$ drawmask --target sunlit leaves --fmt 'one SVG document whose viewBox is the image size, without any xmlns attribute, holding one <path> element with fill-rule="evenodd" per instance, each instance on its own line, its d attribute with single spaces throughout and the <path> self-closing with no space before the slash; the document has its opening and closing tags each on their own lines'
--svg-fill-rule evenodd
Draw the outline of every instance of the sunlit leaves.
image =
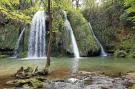
<svg viewBox="0 0 135 89">
<path fill-rule="evenodd" d="M 1 0 L 0 2 L 0 6 L 10 9 L 10 10 L 17 9 L 19 4 L 19 0 L 13 0 L 15 1 L 9 0 Z"/>
<path fill-rule="evenodd" d="M 5 17 L 2 18 L 6 20 L 6 19 L 12 22 L 13 21 L 15 23 L 24 23 L 26 24 L 31 22 L 33 14 L 39 9 L 39 4 L 40 4 L 38 0 L 36 3 L 32 3 L 32 1 L 30 0 L 12 0 L 14 1 L 10 0 L 0 0 L 0 15 Z"/>
<path fill-rule="evenodd" d="M 18 21 L 18 22 L 29 23 L 31 22 L 31 18 L 29 16 L 25 16 L 23 13 L 11 12 L 8 10 L 4 8 L 0 7 L 0 15 L 5 15 L 7 17 L 4 19 L 10 19 Z"/>
</svg>

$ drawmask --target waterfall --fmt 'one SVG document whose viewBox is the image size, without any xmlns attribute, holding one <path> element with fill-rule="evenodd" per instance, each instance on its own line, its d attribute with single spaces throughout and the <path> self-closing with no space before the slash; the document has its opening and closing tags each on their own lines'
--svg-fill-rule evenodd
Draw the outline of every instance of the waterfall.
<svg viewBox="0 0 135 89">
<path fill-rule="evenodd" d="M 102 45 L 95 35 L 95 32 L 94 34 L 93 29 L 89 21 L 88 25 L 89 23 L 90 30 L 93 36 L 97 43 L 100 47 L 101 49 L 100 56 L 107 56 L 107 54 L 104 49 Z"/>
<path fill-rule="evenodd" d="M 19 47 L 21 39 L 25 30 L 25 27 L 20 34 L 18 39 L 17 40 L 14 53 L 14 57 L 17 58 L 19 57 Z"/>
<path fill-rule="evenodd" d="M 70 23 L 68 19 L 67 18 L 67 14 L 65 10 L 64 12 L 65 20 L 64 25 L 67 31 L 68 30 L 69 31 L 71 39 L 72 47 L 74 54 L 75 58 L 79 58 L 80 57 L 79 52 L 79 51 L 76 41 L 72 28 Z"/>
<path fill-rule="evenodd" d="M 32 20 L 32 22 L 30 32 L 29 38 L 28 51 L 28 58 L 34 58 L 45 57 L 46 55 L 46 51 L 44 50 L 46 50 L 45 46 L 46 48 L 46 38 L 45 40 L 46 36 L 46 24 L 45 26 L 46 15 L 44 11 L 37 11 Z"/>
</svg>

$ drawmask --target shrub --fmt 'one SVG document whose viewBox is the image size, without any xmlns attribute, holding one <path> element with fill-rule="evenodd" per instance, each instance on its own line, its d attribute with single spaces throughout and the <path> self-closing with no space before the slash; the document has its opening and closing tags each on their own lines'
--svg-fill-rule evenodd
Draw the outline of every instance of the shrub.
<svg viewBox="0 0 135 89">
<path fill-rule="evenodd" d="M 116 58 L 117 57 L 122 57 L 123 58 L 127 56 L 127 52 L 124 50 L 118 50 L 120 49 L 116 50 L 114 54 Z"/>
</svg>

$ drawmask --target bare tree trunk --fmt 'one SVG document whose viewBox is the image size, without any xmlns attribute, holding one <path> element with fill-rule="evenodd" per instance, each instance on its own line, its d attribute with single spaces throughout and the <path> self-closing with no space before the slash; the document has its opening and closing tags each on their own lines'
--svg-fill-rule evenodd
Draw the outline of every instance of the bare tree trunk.
<svg viewBox="0 0 135 89">
<path fill-rule="evenodd" d="M 79 0 L 76 0 L 76 8 L 79 8 Z"/>
<path fill-rule="evenodd" d="M 52 36 L 52 30 L 51 32 L 52 26 L 52 19 L 51 6 L 51 0 L 48 0 L 48 8 L 49 22 L 49 28 L 48 26 L 50 36 L 49 37 L 48 49 L 47 54 L 47 61 L 45 67 L 45 71 L 49 71 L 48 70 L 50 66 L 50 60 L 51 54 L 51 50 Z"/>
</svg>

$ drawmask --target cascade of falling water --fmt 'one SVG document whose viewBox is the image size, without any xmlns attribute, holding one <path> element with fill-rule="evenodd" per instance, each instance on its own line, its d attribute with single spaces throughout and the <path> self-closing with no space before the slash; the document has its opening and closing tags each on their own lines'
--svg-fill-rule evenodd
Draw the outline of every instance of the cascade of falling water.
<svg viewBox="0 0 135 89">
<path fill-rule="evenodd" d="M 80 59 L 79 51 L 75 37 L 70 23 L 68 19 L 67 18 L 67 14 L 65 10 L 64 12 L 65 20 L 64 25 L 66 29 L 70 34 L 71 41 L 72 45 L 73 52 L 75 57 L 72 64 L 72 72 L 73 74 L 77 72 L 79 67 L 79 57 Z"/>
<path fill-rule="evenodd" d="M 34 16 L 32 20 L 32 22 L 30 32 L 29 38 L 28 51 L 28 58 L 35 58 L 46 57 L 46 50 L 45 52 L 46 48 L 45 50 L 46 44 L 46 38 L 45 40 L 46 36 L 45 38 L 46 34 L 46 24 L 45 26 L 46 15 L 44 11 L 37 11 Z"/>
<path fill-rule="evenodd" d="M 107 54 L 104 49 L 102 45 L 95 35 L 95 33 L 94 33 L 91 25 L 89 21 L 88 25 L 89 23 L 90 30 L 93 36 L 97 43 L 100 47 L 101 49 L 100 56 L 107 56 Z"/>
<path fill-rule="evenodd" d="M 80 57 L 79 52 L 79 51 L 75 37 L 70 23 L 68 19 L 67 20 L 67 15 L 66 11 L 64 11 L 65 19 L 64 25 L 65 25 L 66 30 L 68 30 L 70 34 L 71 39 L 72 47 L 74 54 L 75 58 L 79 58 Z"/>
<path fill-rule="evenodd" d="M 17 58 L 19 57 L 19 47 L 21 39 L 25 30 L 25 27 L 20 34 L 18 39 L 17 40 L 14 53 L 14 57 Z"/>
</svg>

